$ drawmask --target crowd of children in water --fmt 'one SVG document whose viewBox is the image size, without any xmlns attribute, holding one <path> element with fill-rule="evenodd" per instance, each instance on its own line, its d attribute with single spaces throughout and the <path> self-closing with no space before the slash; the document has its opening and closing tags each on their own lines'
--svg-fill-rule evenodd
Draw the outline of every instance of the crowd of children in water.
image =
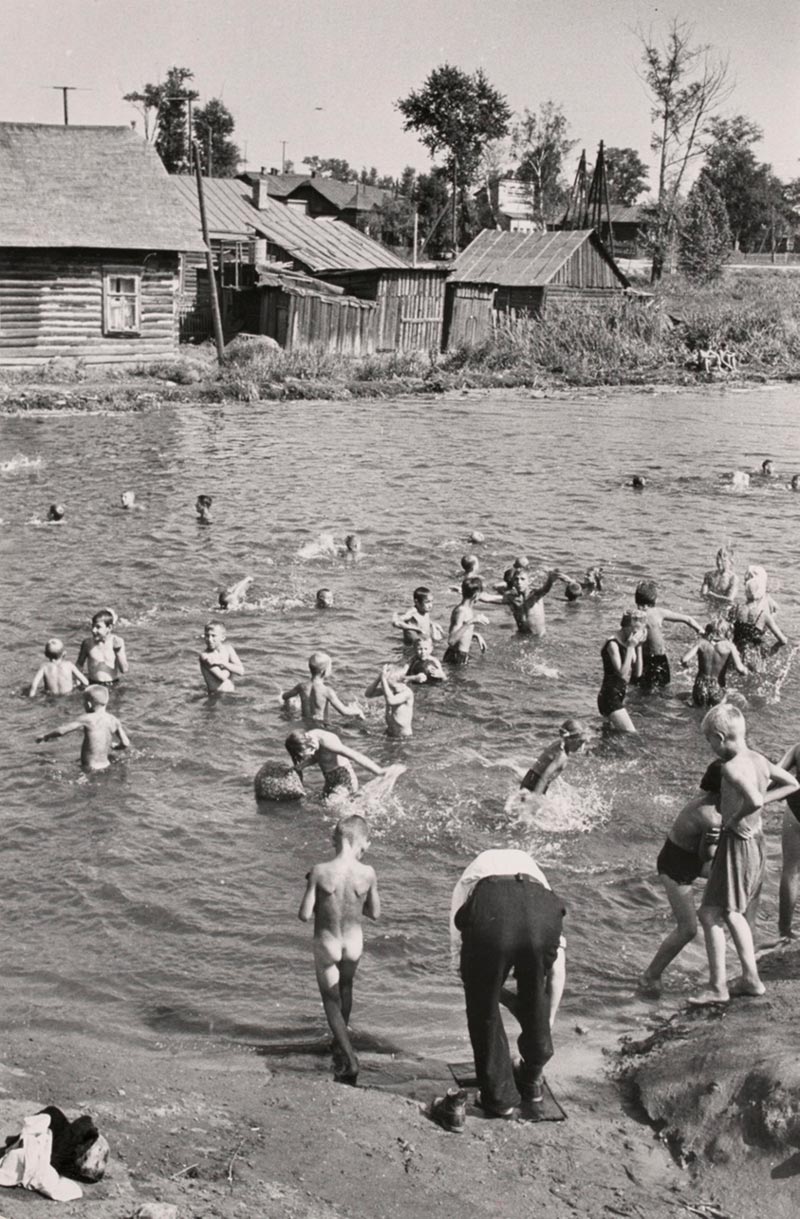
<svg viewBox="0 0 800 1219">
<path fill-rule="evenodd" d="M 665 636 L 672 623 L 689 627 L 698 637 L 681 659 L 681 666 L 697 665 L 691 702 L 707 710 L 701 727 L 714 759 L 700 780 L 699 792 L 681 809 L 657 858 L 657 869 L 676 922 L 639 980 L 643 994 L 659 995 L 663 971 L 696 935 L 699 918 L 692 895 L 695 880 L 708 877 L 699 912 L 709 963 L 709 983 L 688 1002 L 701 1006 L 764 993 L 753 943 L 753 926 L 766 870 L 762 808 L 783 799 L 788 805 L 782 828 L 783 861 L 779 898 L 779 936 L 790 939 L 800 880 L 800 743 L 788 747 L 778 765 L 748 747 L 741 696 L 728 691 L 728 677 L 762 671 L 769 653 L 787 643 L 763 567 L 751 565 L 745 573 L 742 599 L 731 546 L 723 545 L 699 590 L 714 609 L 705 627 L 693 617 L 660 604 L 655 580 L 640 580 L 634 591 L 634 604 L 601 646 L 602 679 L 596 705 L 609 731 L 636 733 L 625 699 L 631 684 L 648 693 L 672 681 Z M 344 701 L 331 685 L 332 659 L 320 650 L 309 657 L 309 677 L 281 693 L 281 702 L 304 722 L 285 739 L 291 766 L 265 765 L 256 777 L 256 795 L 268 799 L 295 799 L 305 794 L 303 775 L 309 766 L 318 765 L 324 782 L 323 797 L 343 813 L 335 831 L 336 859 L 312 869 L 300 911 L 301 919 L 315 918 L 314 951 L 320 992 L 334 1039 L 335 1076 L 353 1084 L 359 1071 L 348 1033 L 353 979 L 362 949 L 361 915 L 378 918 L 380 905 L 374 871 L 360 861 L 369 840 L 355 766 L 381 777 L 387 791 L 405 767 L 383 767 L 342 740 L 329 726 L 330 716 L 365 717 L 359 701 Z M 490 622 L 482 607 L 506 606 L 520 634 L 535 639 L 545 635 L 544 599 L 560 581 L 568 601 L 603 594 L 603 570 L 592 566 L 579 581 L 556 568 L 536 572 L 526 557 L 518 556 L 491 589 L 484 584 L 477 553 L 461 559 L 463 575 L 447 630 L 434 620 L 432 591 L 423 584 L 414 589 L 412 608 L 394 614 L 391 625 L 401 633 L 406 655 L 402 663 L 385 664 L 364 691 L 367 699 L 383 699 L 387 735 L 398 739 L 412 736 L 416 692 L 454 676 L 487 646 L 479 628 Z M 81 766 L 90 773 L 107 769 L 112 752 L 130 745 L 125 729 L 108 707 L 113 688 L 128 671 L 128 660 L 112 609 L 97 611 L 73 665 L 60 639 L 50 639 L 29 694 L 69 695 L 78 684 L 83 690 L 85 713 L 36 739 L 43 741 L 82 731 Z M 527 770 L 519 768 L 520 794 L 510 804 L 518 815 L 527 802 L 541 801 L 574 753 L 585 747 L 591 733 L 572 717 Z M 244 668 L 221 620 L 208 621 L 198 663 L 209 697 L 230 693 Z M 220 611 L 243 609 L 254 578 L 247 576 L 219 593 Z M 358 557 L 361 547 L 359 536 L 350 533 L 341 544 L 331 537 L 326 543 L 332 556 Z M 741 965 L 741 977 L 727 984 L 724 929 L 729 931 Z M 212 524 L 212 497 L 200 495 L 195 506 L 199 525 Z M 333 591 L 321 587 L 315 604 L 322 612 L 334 608 Z M 125 491 L 120 504 L 127 511 L 137 507 L 133 491 Z M 776 478 L 771 462 L 765 460 L 758 478 Z M 64 517 L 63 505 L 53 505 L 51 520 Z M 478 547 L 484 538 L 476 532 L 469 540 Z"/>
</svg>

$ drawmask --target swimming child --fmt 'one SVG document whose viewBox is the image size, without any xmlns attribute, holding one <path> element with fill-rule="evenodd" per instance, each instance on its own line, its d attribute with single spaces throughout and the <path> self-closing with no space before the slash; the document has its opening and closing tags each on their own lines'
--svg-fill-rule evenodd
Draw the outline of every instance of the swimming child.
<svg viewBox="0 0 800 1219">
<path fill-rule="evenodd" d="M 317 591 L 315 599 L 315 605 L 317 609 L 329 609 L 334 607 L 334 596 L 332 591 L 327 588 L 322 588 Z"/>
<path fill-rule="evenodd" d="M 344 540 L 344 545 L 337 545 L 337 553 L 345 557 L 357 558 L 360 554 L 362 550 L 362 543 L 360 538 L 356 533 L 347 534 Z"/>
<path fill-rule="evenodd" d="M 637 586 L 635 592 L 635 601 L 638 608 L 644 612 L 647 629 L 647 636 L 643 648 L 643 670 L 640 682 L 643 688 L 663 687 L 669 684 L 671 680 L 669 661 L 665 650 L 664 623 L 671 622 L 682 623 L 689 626 L 699 634 L 703 634 L 703 629 L 697 621 L 689 615 L 656 606 L 658 591 L 655 581 L 643 579 Z"/>
<path fill-rule="evenodd" d="M 335 732 L 315 728 L 305 731 L 294 731 L 288 735 L 285 744 L 296 770 L 302 779 L 302 771 L 311 764 L 318 764 L 324 778 L 323 799 L 355 794 L 358 790 L 358 780 L 352 764 L 354 762 L 376 775 L 384 775 L 387 771 L 365 755 L 345 745 Z"/>
<path fill-rule="evenodd" d="M 778 931 L 781 938 L 786 940 L 796 938 L 792 928 L 794 911 L 800 890 L 800 790 L 789 794 L 786 798 L 787 807 L 782 824 L 782 868 L 779 891 L 779 908 Z M 781 768 L 796 777 L 800 774 L 800 742 L 788 750 L 779 763 Z"/>
<path fill-rule="evenodd" d="M 796 474 L 792 476 L 791 481 L 786 487 L 793 492 L 800 492 L 800 474 Z"/>
<path fill-rule="evenodd" d="M 640 475 L 633 475 L 630 486 L 634 489 L 640 491 L 646 487 L 646 479 Z"/>
<path fill-rule="evenodd" d="M 131 490 L 121 492 L 120 503 L 121 508 L 125 510 L 130 510 L 137 507 L 135 500 L 135 492 Z"/>
<path fill-rule="evenodd" d="M 219 608 L 227 610 L 237 610 L 242 608 L 246 601 L 247 591 L 254 580 L 254 576 L 248 575 L 219 592 Z"/>
<path fill-rule="evenodd" d="M 62 521 L 65 515 L 66 510 L 64 504 L 51 504 L 48 510 L 47 517 L 47 522 L 54 523 Z"/>
<path fill-rule="evenodd" d="M 568 585 L 575 583 L 557 569 L 539 572 L 532 577 L 527 569 L 520 567 L 516 571 L 510 588 L 499 594 L 482 596 L 481 601 L 506 604 L 511 611 L 519 633 L 542 638 L 546 632 L 546 625 L 543 599 L 558 579 Z"/>
<path fill-rule="evenodd" d="M 44 650 L 46 661 L 39 669 L 34 678 L 29 691 L 29 697 L 34 698 L 43 683 L 46 694 L 65 695 L 72 693 L 75 681 L 81 686 L 88 686 L 89 682 L 82 672 L 64 656 L 64 644 L 60 639 L 52 638 L 46 644 Z"/>
<path fill-rule="evenodd" d="M 738 576 L 735 571 L 733 551 L 727 546 L 723 546 L 718 549 L 715 558 L 715 571 L 706 571 L 700 591 L 701 596 L 708 597 L 727 602 L 734 602 L 738 589 Z"/>
<path fill-rule="evenodd" d="M 640 610 L 626 612 L 622 615 L 619 631 L 605 642 L 601 650 L 601 657 L 603 664 L 603 679 L 597 699 L 598 710 L 615 730 L 633 734 L 637 731 L 624 705 L 628 686 L 633 678 L 640 676 L 642 669 L 642 646 L 647 636 L 646 617 Z"/>
<path fill-rule="evenodd" d="M 484 590 L 483 580 L 478 575 L 464 578 L 461 587 L 462 600 L 451 612 L 448 640 L 448 645 L 443 657 L 444 662 L 460 666 L 468 665 L 473 638 L 477 643 L 481 652 L 485 652 L 486 646 L 485 639 L 475 629 L 477 625 L 488 624 L 488 618 L 484 615 L 474 612 Z"/>
<path fill-rule="evenodd" d="M 599 567 L 589 567 L 581 581 L 568 581 L 565 585 L 565 597 L 567 601 L 573 602 L 582 598 L 596 596 L 602 592 L 603 569 Z"/>
<path fill-rule="evenodd" d="M 316 976 L 329 1026 L 333 1035 L 334 1079 L 338 1082 L 355 1086 L 360 1065 L 350 1040 L 348 1028 L 352 1005 L 353 983 L 363 949 L 362 915 L 377 921 L 380 915 L 380 902 L 375 871 L 360 861 L 369 846 L 367 821 L 354 813 L 339 820 L 332 835 L 336 856 L 332 861 L 315 865 L 307 875 L 307 885 L 299 911 L 299 918 L 306 923 L 314 916 L 314 956 Z"/>
<path fill-rule="evenodd" d="M 330 708 L 343 716 L 364 718 L 363 710 L 357 701 L 345 705 L 327 681 L 332 672 L 332 659 L 325 651 L 315 651 L 309 658 L 310 681 L 297 683 L 294 687 L 281 693 L 281 698 L 285 705 L 293 698 L 300 699 L 302 718 L 321 724 L 327 723 Z"/>
<path fill-rule="evenodd" d="M 653 997 L 660 997 L 662 973 L 684 948 L 695 939 L 698 928 L 697 914 L 692 897 L 692 886 L 697 879 L 707 876 L 719 839 L 721 820 L 718 810 L 721 781 L 721 764 L 718 759 L 710 764 L 700 782 L 701 793 L 684 805 L 672 825 L 656 862 L 657 871 L 671 908 L 676 925 L 663 940 L 650 963 L 639 979 L 639 987 L 644 994 Z"/>
<path fill-rule="evenodd" d="M 566 767 L 568 756 L 581 750 L 587 741 L 587 732 L 579 720 L 569 718 L 560 725 L 558 738 L 544 749 L 533 764 L 521 779 L 520 787 L 524 789 L 540 795 L 545 795 L 550 785 Z"/>
<path fill-rule="evenodd" d="M 731 666 L 743 676 L 747 672 L 736 647 L 731 640 L 732 627 L 726 616 L 720 616 L 706 626 L 704 637 L 692 646 L 681 659 L 681 666 L 688 666 L 696 656 L 698 668 L 692 692 L 693 705 L 708 707 L 719 703 L 725 698 L 727 673 Z"/>
<path fill-rule="evenodd" d="M 706 713 L 702 726 L 707 741 L 714 754 L 722 761 L 720 811 L 722 822 L 719 846 L 713 860 L 699 914 L 704 933 L 709 965 L 708 987 L 688 1001 L 692 1006 L 726 1003 L 731 995 L 757 996 L 766 992 L 758 974 L 751 929 L 766 869 L 765 842 L 761 814 L 764 805 L 783 799 L 800 788 L 796 778 L 747 745 L 745 718 L 738 708 L 729 703 L 723 703 Z M 728 987 L 726 974 L 725 925 L 730 931 L 742 970 L 741 977 Z"/>
<path fill-rule="evenodd" d="M 775 649 L 789 642 L 774 619 L 778 608 L 767 592 L 768 578 L 764 567 L 752 564 L 745 573 L 745 603 L 739 602 L 733 606 L 733 641 L 739 650 L 742 660 L 751 671 L 760 671 L 767 652 L 765 641 L 765 631 L 769 630 L 775 638 Z"/>
<path fill-rule="evenodd" d="M 765 479 L 770 479 L 778 477 L 774 469 L 774 462 L 770 459 L 766 459 L 761 463 L 760 476 Z"/>
<path fill-rule="evenodd" d="M 128 672 L 128 665 L 124 640 L 112 631 L 117 617 L 108 609 L 103 609 L 92 615 L 92 635 L 82 641 L 76 663 L 78 668 L 85 669 L 91 683 L 111 685 L 117 682 L 120 676 Z"/>
<path fill-rule="evenodd" d="M 418 681 L 422 676 L 426 681 L 435 683 L 447 681 L 447 674 L 438 658 L 433 655 L 433 640 L 429 637 L 420 636 L 414 645 L 413 657 L 406 670 L 406 681 Z"/>
<path fill-rule="evenodd" d="M 430 589 L 425 586 L 418 586 L 413 593 L 413 607 L 404 614 L 394 613 L 392 620 L 392 626 L 403 631 L 403 644 L 412 645 L 420 638 L 429 638 L 433 641 L 441 640 L 443 635 L 441 626 L 432 620 L 433 597 Z"/>
<path fill-rule="evenodd" d="M 211 511 L 212 501 L 212 497 L 201 493 L 197 498 L 195 508 L 199 524 L 206 525 L 212 523 L 213 519 Z"/>
<path fill-rule="evenodd" d="M 36 738 L 37 743 L 52 740 L 75 731 L 83 731 L 83 738 L 80 761 L 83 771 L 92 772 L 106 769 L 110 766 L 109 755 L 113 749 L 123 749 L 129 747 L 130 741 L 119 720 L 106 710 L 110 692 L 104 686 L 89 685 L 83 693 L 85 713 L 74 720 Z"/>
<path fill-rule="evenodd" d="M 225 693 L 234 691 L 235 687 L 231 678 L 232 674 L 244 676 L 244 668 L 232 645 L 226 642 L 226 631 L 222 624 L 212 620 L 204 628 L 206 650 L 200 653 L 198 657 L 201 671 L 209 694 Z"/>
<path fill-rule="evenodd" d="M 387 735 L 393 738 L 410 737 L 412 733 L 414 698 L 413 692 L 405 680 L 406 666 L 384 664 L 377 678 L 366 690 L 366 697 L 371 698 L 383 695 L 385 702 L 385 717 L 387 729 Z M 415 680 L 424 683 L 427 679 L 424 673 L 419 673 Z"/>
</svg>

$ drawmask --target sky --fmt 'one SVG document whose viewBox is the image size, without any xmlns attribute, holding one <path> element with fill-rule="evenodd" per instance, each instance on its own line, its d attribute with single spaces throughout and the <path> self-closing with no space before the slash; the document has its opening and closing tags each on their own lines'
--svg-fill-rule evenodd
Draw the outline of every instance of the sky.
<svg viewBox="0 0 800 1219">
<path fill-rule="evenodd" d="M 70 85 L 70 121 L 76 124 L 128 124 L 137 116 L 121 95 L 161 79 L 172 64 L 193 69 L 201 103 L 220 96 L 236 118 L 236 139 L 251 168 L 280 166 L 282 141 L 299 172 L 303 156 L 342 157 L 358 168 L 376 166 L 379 172 L 398 175 L 406 164 L 428 169 L 429 157 L 412 133 L 404 133 L 394 102 L 420 86 L 433 68 L 447 61 L 471 73 L 480 66 L 517 112 L 551 99 L 563 107 L 578 154 L 584 145 L 591 158 L 600 138 L 609 146 L 632 147 L 651 165 L 649 100 L 637 72 L 642 54 L 636 30 L 662 39 L 673 17 L 691 22 L 697 42 L 708 43 L 729 60 L 734 87 L 723 112 L 746 115 L 764 129 L 764 141 L 754 150 L 783 179 L 800 177 L 800 3 L 796 0 L 688 0 L 656 4 L 641 0 L 397 0 L 103 0 L 0 0 L 0 121 L 62 122 L 62 98 L 51 86 Z"/>
</svg>

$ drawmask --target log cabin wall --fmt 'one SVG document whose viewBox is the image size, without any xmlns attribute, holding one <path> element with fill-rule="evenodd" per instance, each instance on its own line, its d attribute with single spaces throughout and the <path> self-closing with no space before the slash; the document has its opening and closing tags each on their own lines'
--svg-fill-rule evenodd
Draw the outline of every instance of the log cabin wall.
<svg viewBox="0 0 800 1219">
<path fill-rule="evenodd" d="M 0 366 L 31 366 L 56 357 L 77 358 L 89 364 L 136 363 L 173 356 L 178 350 L 177 302 L 179 258 L 177 252 L 146 253 L 142 251 L 0 248 Z M 104 294 L 104 275 L 139 277 L 138 322 L 136 333 L 107 333 Z"/>
</svg>

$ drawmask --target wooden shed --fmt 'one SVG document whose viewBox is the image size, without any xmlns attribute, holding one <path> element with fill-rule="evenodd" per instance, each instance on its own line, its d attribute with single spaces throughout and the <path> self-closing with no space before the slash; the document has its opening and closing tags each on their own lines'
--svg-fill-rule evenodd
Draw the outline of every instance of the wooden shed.
<svg viewBox="0 0 800 1219">
<path fill-rule="evenodd" d="M 288 351 L 317 347 L 336 354 L 360 356 L 374 351 L 377 307 L 374 303 L 346 295 L 339 289 L 324 282 L 296 273 L 282 273 L 260 270 L 256 292 L 242 293 L 245 316 L 250 315 L 247 331 L 270 336 Z M 257 314 L 252 316 L 254 301 Z"/>
<path fill-rule="evenodd" d="M 203 242 L 176 200 L 167 175 L 154 149 L 128 127 L 90 127 L 0 123 L 0 366 L 36 365 L 55 357 L 74 357 L 90 363 L 136 363 L 174 355 L 178 344 L 177 302 L 180 251 L 204 251 Z"/>
<path fill-rule="evenodd" d="M 376 303 L 377 311 L 375 338 L 376 350 L 407 352 L 418 350 L 439 350 L 441 346 L 445 301 L 445 286 L 449 272 L 448 267 L 403 267 L 402 269 L 384 268 L 328 273 L 324 277 L 330 282 L 339 285 L 348 293 Z"/>
<path fill-rule="evenodd" d="M 629 286 L 629 282 L 611 257 L 594 230 L 530 233 L 483 230 L 459 256 L 447 284 L 444 329 L 444 348 L 475 344 L 489 337 L 499 316 L 533 316 L 543 312 L 549 301 L 564 299 L 603 308 Z"/>
</svg>

